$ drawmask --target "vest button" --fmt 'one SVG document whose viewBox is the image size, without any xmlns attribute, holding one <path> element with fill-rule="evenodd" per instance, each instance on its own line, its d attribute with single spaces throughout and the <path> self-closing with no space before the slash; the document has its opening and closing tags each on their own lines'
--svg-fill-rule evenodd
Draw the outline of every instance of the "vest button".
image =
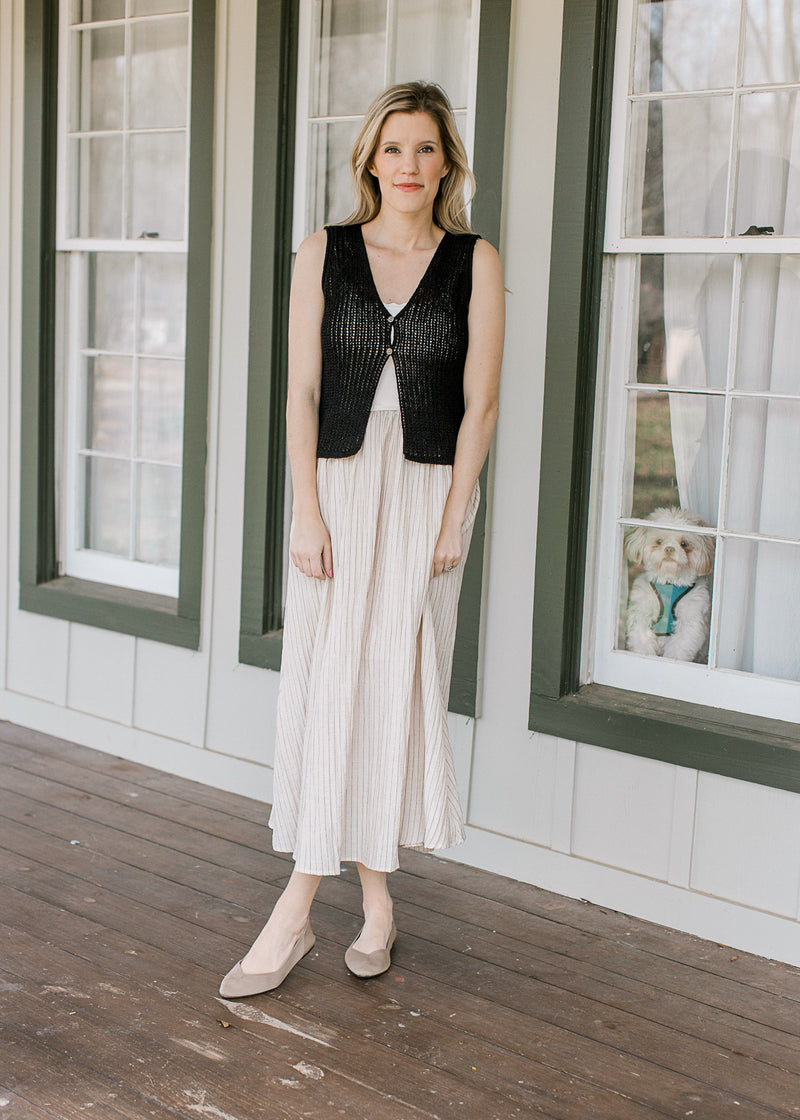
<svg viewBox="0 0 800 1120">
<path fill-rule="evenodd" d="M 388 317 L 388 321 L 389 323 L 393 323 L 394 321 L 394 317 L 393 315 L 389 315 Z"/>
<path fill-rule="evenodd" d="M 390 346 L 386 348 L 386 354 L 390 356 L 393 352 L 393 348 Z"/>
</svg>

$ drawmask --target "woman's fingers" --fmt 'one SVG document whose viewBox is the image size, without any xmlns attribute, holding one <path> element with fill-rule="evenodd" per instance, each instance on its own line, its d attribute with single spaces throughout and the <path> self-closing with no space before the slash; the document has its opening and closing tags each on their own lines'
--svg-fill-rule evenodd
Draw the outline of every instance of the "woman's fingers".
<svg viewBox="0 0 800 1120">
<path fill-rule="evenodd" d="M 322 558 L 324 573 L 330 578 L 334 577 L 333 576 L 332 548 L 330 538 L 328 538 L 322 552 Z"/>
</svg>

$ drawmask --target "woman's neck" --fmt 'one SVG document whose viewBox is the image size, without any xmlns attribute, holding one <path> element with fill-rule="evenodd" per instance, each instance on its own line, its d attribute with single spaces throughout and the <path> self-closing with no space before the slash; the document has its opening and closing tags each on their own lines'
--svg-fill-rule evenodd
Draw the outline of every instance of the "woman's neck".
<svg viewBox="0 0 800 1120">
<path fill-rule="evenodd" d="M 367 242 L 374 247 L 403 251 L 422 250 L 436 248 L 444 232 L 434 224 L 432 210 L 427 210 L 417 214 L 398 213 L 383 207 L 376 217 L 363 227 Z"/>
</svg>

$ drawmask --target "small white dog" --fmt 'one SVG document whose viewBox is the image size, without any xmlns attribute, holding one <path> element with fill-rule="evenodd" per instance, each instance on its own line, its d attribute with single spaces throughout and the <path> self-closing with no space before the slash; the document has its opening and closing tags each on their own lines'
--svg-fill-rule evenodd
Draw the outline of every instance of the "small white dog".
<svg viewBox="0 0 800 1120">
<path fill-rule="evenodd" d="M 625 551 L 629 561 L 645 570 L 632 582 L 625 620 L 626 648 L 632 652 L 689 661 L 707 662 L 711 596 L 710 575 L 713 571 L 715 542 L 712 536 L 690 532 L 691 527 L 707 526 L 704 521 L 689 511 L 674 507 L 655 509 L 647 519 L 657 523 L 654 527 L 635 527 L 625 533 Z"/>
</svg>

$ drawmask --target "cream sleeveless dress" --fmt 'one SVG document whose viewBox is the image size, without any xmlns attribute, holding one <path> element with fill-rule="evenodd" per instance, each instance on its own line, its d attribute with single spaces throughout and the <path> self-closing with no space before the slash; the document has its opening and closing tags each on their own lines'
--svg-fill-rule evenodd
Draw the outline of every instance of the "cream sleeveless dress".
<svg viewBox="0 0 800 1120">
<path fill-rule="evenodd" d="M 384 366 L 374 398 L 362 448 L 350 458 L 317 460 L 317 489 L 322 516 L 331 535 L 334 577 L 323 581 L 306 576 L 289 564 L 278 709 L 273 806 L 269 820 L 274 850 L 293 852 L 297 871 L 336 876 L 342 861 L 359 861 L 372 869 L 389 872 L 398 867 L 398 846 L 440 850 L 463 842 L 465 835 L 447 724 L 447 710 L 458 602 L 464 563 L 431 581 L 429 571 L 452 476 L 452 466 L 411 462 L 402 456 L 402 429 L 394 365 L 391 356 Z M 480 496 L 477 483 L 462 527 L 464 559 L 467 553 Z M 386 304 L 391 315 L 404 305 Z"/>
</svg>

